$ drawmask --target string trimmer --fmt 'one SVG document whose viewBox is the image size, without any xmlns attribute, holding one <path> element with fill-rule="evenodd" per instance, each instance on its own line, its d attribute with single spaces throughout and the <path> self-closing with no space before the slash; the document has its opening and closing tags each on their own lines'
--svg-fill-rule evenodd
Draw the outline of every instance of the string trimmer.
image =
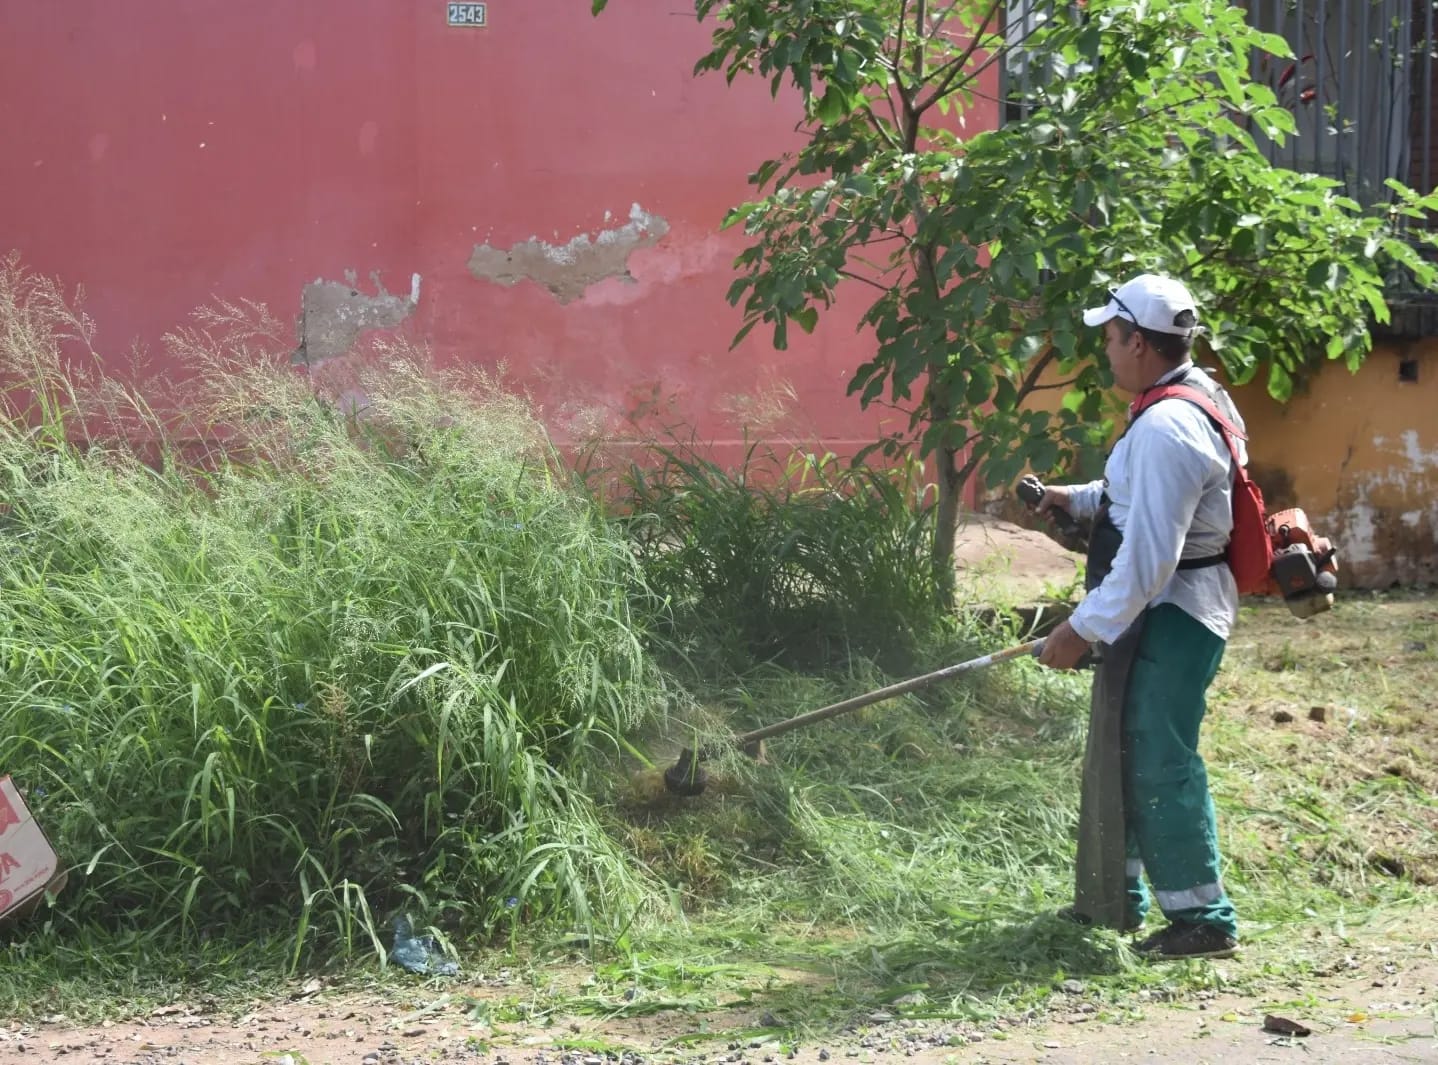
<svg viewBox="0 0 1438 1065">
<path fill-rule="evenodd" d="M 1037 656 L 1042 650 L 1044 640 L 1037 639 L 997 652 L 959 663 L 818 709 L 736 736 L 732 742 L 751 757 L 758 757 L 763 740 L 951 679 L 963 673 L 978 670 L 997 663 L 1030 654 Z M 709 755 L 709 751 L 684 748 L 676 763 L 663 773 L 664 787 L 672 793 L 691 797 L 704 793 L 708 782 L 708 774 L 701 764 Z"/>
</svg>

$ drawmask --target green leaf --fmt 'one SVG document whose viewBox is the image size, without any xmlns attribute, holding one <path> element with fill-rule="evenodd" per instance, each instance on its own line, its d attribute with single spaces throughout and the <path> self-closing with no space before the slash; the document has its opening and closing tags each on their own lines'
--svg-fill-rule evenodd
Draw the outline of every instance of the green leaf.
<svg viewBox="0 0 1438 1065">
<path fill-rule="evenodd" d="M 1381 291 L 1366 285 L 1361 292 L 1362 297 L 1367 303 L 1376 321 L 1385 325 L 1390 319 L 1390 311 Z"/>
<path fill-rule="evenodd" d="M 977 407 L 989 401 L 994 389 L 995 379 L 992 371 L 987 365 L 979 364 L 970 368 L 964 395 L 969 407 Z"/>
<path fill-rule="evenodd" d="M 1036 356 L 1044 347 L 1044 337 L 1036 335 L 1025 335 L 1014 343 L 1012 351 L 1015 358 L 1022 362 L 1027 362 Z"/>
<path fill-rule="evenodd" d="M 877 187 L 873 178 L 866 174 L 853 174 L 846 178 L 844 184 L 845 191 L 850 194 L 861 197 L 869 197 L 874 195 Z"/>
<path fill-rule="evenodd" d="M 1280 403 L 1285 403 L 1291 398 L 1293 387 L 1293 381 L 1286 369 L 1275 361 L 1270 365 L 1267 386 L 1267 392 L 1274 399 Z"/>
<path fill-rule="evenodd" d="M 1058 443 L 1051 438 L 1046 436 L 1031 441 L 1024 451 L 1029 465 L 1036 473 L 1046 473 L 1054 467 L 1058 457 Z"/>
<path fill-rule="evenodd" d="M 816 110 L 816 114 L 819 120 L 826 125 L 832 125 L 841 121 L 848 113 L 848 102 L 844 93 L 835 86 L 830 86 L 819 101 Z"/>
<path fill-rule="evenodd" d="M 1283 135 L 1294 135 L 1297 131 L 1296 117 L 1286 108 L 1276 106 L 1263 109 L 1256 116 L 1259 122 L 1275 133 Z M 1268 135 L 1273 136 L 1273 132 Z"/>
<path fill-rule="evenodd" d="M 811 334 L 817 324 L 818 318 L 818 310 L 813 307 L 807 307 L 793 313 L 791 316 L 800 326 L 806 334 Z"/>
<path fill-rule="evenodd" d="M 1283 36 L 1266 32 L 1258 32 L 1253 35 L 1254 42 L 1257 47 L 1280 58 L 1291 59 L 1295 58 L 1291 45 Z"/>
<path fill-rule="evenodd" d="M 1215 71 L 1223 87 L 1225 96 L 1235 107 L 1243 108 L 1246 103 L 1246 96 L 1236 71 L 1226 66 L 1221 66 Z"/>
<path fill-rule="evenodd" d="M 730 210 L 722 220 L 720 226 L 721 230 L 730 228 L 735 225 L 743 222 L 753 215 L 760 205 L 756 203 L 746 203 Z"/>
<path fill-rule="evenodd" d="M 730 345 L 730 350 L 734 350 L 748 335 L 758 323 L 759 319 L 753 318 L 746 322 L 736 334 Z"/>
<path fill-rule="evenodd" d="M 1305 273 L 1305 281 L 1311 287 L 1320 287 L 1332 290 L 1338 287 L 1340 272 L 1338 264 L 1332 261 L 1321 260 L 1312 264 Z"/>
</svg>

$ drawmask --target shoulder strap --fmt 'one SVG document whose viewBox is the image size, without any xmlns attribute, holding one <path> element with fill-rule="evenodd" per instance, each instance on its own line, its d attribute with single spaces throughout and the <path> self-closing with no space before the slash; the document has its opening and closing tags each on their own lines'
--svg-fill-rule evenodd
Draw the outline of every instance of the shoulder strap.
<svg viewBox="0 0 1438 1065">
<path fill-rule="evenodd" d="M 1242 431 L 1220 411 L 1210 395 L 1202 390 L 1185 384 L 1170 384 L 1146 391 L 1130 407 L 1131 423 L 1136 420 L 1142 413 L 1154 404 L 1165 399 L 1174 398 L 1183 399 L 1200 408 L 1219 429 L 1229 449 L 1235 464 L 1235 471 L 1241 468 L 1236 440 L 1247 440 L 1246 434 Z"/>
</svg>

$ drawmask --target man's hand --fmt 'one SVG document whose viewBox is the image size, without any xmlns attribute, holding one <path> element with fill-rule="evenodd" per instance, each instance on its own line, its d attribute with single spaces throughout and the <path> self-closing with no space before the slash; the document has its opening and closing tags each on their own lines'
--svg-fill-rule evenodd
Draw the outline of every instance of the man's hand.
<svg viewBox="0 0 1438 1065">
<path fill-rule="evenodd" d="M 1054 669 L 1073 669 L 1092 646 L 1076 632 L 1068 621 L 1064 621 L 1051 633 L 1045 639 L 1044 648 L 1038 659 L 1041 665 Z"/>
</svg>

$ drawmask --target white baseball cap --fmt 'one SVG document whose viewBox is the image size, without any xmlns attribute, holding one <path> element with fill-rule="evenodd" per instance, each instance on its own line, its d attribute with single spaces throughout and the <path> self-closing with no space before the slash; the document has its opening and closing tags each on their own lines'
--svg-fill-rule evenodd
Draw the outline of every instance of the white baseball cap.
<svg viewBox="0 0 1438 1065">
<path fill-rule="evenodd" d="M 1196 330 L 1197 310 L 1191 294 L 1183 284 L 1174 279 L 1154 274 L 1141 274 L 1131 279 L 1115 290 L 1110 290 L 1110 299 L 1104 306 L 1086 310 L 1083 315 L 1085 326 L 1098 327 L 1119 316 L 1147 330 L 1190 337 Z M 1194 316 L 1186 325 L 1177 324 L 1178 318 L 1185 310 Z"/>
</svg>

